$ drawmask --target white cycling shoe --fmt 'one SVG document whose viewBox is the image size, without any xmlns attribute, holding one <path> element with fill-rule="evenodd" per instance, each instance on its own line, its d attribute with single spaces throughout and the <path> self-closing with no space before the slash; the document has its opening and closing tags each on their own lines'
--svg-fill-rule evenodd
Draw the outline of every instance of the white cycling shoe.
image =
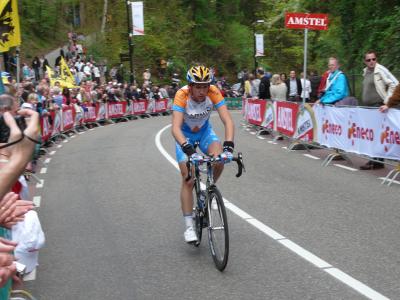
<svg viewBox="0 0 400 300">
<path fill-rule="evenodd" d="M 195 231 L 193 227 L 189 227 L 185 230 L 184 235 L 185 242 L 190 243 L 196 242 L 197 240 L 197 236 Z"/>
</svg>

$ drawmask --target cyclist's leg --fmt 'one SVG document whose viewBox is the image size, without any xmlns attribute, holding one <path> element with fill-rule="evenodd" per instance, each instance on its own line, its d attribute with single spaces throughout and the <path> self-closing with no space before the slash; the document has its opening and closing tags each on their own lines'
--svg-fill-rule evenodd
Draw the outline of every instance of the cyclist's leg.
<svg viewBox="0 0 400 300">
<path fill-rule="evenodd" d="M 223 148 L 220 140 L 212 128 L 210 124 L 207 129 L 203 134 L 200 141 L 200 145 L 199 145 L 202 152 L 206 153 L 210 156 L 214 156 L 214 157 L 219 155 L 223 152 Z M 220 176 L 222 172 L 224 167 L 223 163 L 219 163 L 214 165 L 214 181 L 216 182 Z"/>
<path fill-rule="evenodd" d="M 193 207 L 193 196 L 192 192 L 193 186 L 193 180 L 185 181 L 188 174 L 187 165 L 186 167 L 187 156 L 182 150 L 179 144 L 176 142 L 176 156 L 181 174 L 182 178 L 181 191 L 180 195 L 181 201 L 181 205 L 182 211 L 184 216 L 191 215 Z"/>
</svg>

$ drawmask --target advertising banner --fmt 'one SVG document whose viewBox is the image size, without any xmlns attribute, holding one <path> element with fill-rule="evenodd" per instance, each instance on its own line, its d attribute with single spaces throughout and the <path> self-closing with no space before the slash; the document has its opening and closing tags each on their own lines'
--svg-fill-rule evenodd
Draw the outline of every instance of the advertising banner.
<svg viewBox="0 0 400 300">
<path fill-rule="evenodd" d="M 108 102 L 107 104 L 108 118 L 120 118 L 124 117 L 126 111 L 127 103 L 124 101 L 120 101 L 122 102 Z"/>
<path fill-rule="evenodd" d="M 255 56 L 264 56 L 264 41 L 263 34 L 255 34 L 256 51 Z"/>
<path fill-rule="evenodd" d="M 51 136 L 54 136 L 60 133 L 61 133 L 62 127 L 62 110 L 58 109 L 55 112 L 54 110 L 50 112 L 50 116 L 52 120 L 53 123 Z"/>
<path fill-rule="evenodd" d="M 83 121 L 86 123 L 96 122 L 96 107 L 89 105 L 85 105 L 84 108 L 84 117 Z"/>
<path fill-rule="evenodd" d="M 366 155 L 372 157 L 377 157 L 400 160 L 400 111 L 391 109 L 386 113 L 381 113 L 376 109 L 354 108 L 343 108 L 315 105 L 314 109 L 316 120 L 318 124 L 318 136 L 317 141 L 322 145 L 343 150 L 349 152 Z"/>
<path fill-rule="evenodd" d="M 52 130 L 52 126 L 49 121 L 49 117 L 46 115 L 40 117 L 40 124 L 41 128 L 42 140 L 43 142 L 47 142 L 51 137 L 53 129 Z"/>
<path fill-rule="evenodd" d="M 274 102 L 272 101 L 267 101 L 266 105 L 266 109 L 264 119 L 261 125 L 262 127 L 273 130 L 274 129 L 275 119 L 275 109 Z"/>
<path fill-rule="evenodd" d="M 133 31 L 133 35 L 144 35 L 144 25 L 143 6 L 143 2 L 130 2 L 132 10 L 132 19 Z"/>
<path fill-rule="evenodd" d="M 320 14 L 298 13 L 285 13 L 285 27 L 293 29 L 303 29 L 324 30 L 328 30 L 328 14 Z"/>
<path fill-rule="evenodd" d="M 303 111 L 299 108 L 296 118 L 296 131 L 294 135 L 294 138 L 302 140 L 306 142 L 313 142 L 317 135 L 316 132 L 317 128 L 317 124 L 315 119 L 314 112 L 312 108 L 309 104 L 305 104 Z"/>
<path fill-rule="evenodd" d="M 280 101 L 276 101 L 276 130 L 281 133 L 291 138 L 295 133 L 296 127 L 296 120 L 298 112 L 298 104 L 293 102 Z"/>
<path fill-rule="evenodd" d="M 106 105 L 103 103 L 96 103 L 96 121 L 98 121 L 106 119 Z"/>
<path fill-rule="evenodd" d="M 155 113 L 159 113 L 166 112 L 167 110 L 168 100 L 166 99 L 159 99 L 161 100 L 156 100 L 155 103 L 154 111 Z"/>
<path fill-rule="evenodd" d="M 62 131 L 65 131 L 70 130 L 74 128 L 75 118 L 75 111 L 72 106 L 64 106 L 62 109 Z"/>
<path fill-rule="evenodd" d="M 135 115 L 145 114 L 146 113 L 147 105 L 147 101 L 145 100 L 137 100 L 139 101 L 134 101 L 133 106 L 133 110 Z"/>
<path fill-rule="evenodd" d="M 264 120 L 266 108 L 266 100 L 256 99 L 247 99 L 247 110 L 246 108 L 247 119 L 249 123 L 260 126 Z"/>
</svg>

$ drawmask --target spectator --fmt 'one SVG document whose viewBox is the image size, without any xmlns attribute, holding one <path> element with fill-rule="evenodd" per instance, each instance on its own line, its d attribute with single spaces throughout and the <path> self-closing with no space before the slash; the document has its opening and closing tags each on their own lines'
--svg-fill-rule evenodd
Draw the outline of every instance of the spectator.
<svg viewBox="0 0 400 300">
<path fill-rule="evenodd" d="M 318 98 L 318 88 L 321 82 L 321 76 L 318 75 L 317 71 L 311 71 L 310 74 L 310 81 L 311 85 L 310 100 L 311 102 L 315 102 Z"/>
<path fill-rule="evenodd" d="M 270 78 L 269 74 L 265 74 L 263 69 L 258 69 L 257 72 L 259 74 L 260 78 L 259 91 L 258 95 L 260 99 L 271 99 L 270 90 Z"/>
<path fill-rule="evenodd" d="M 65 58 L 64 51 L 63 49 L 60 49 L 60 55 L 56 58 L 55 63 L 55 67 L 59 67 L 61 62 L 61 59 L 64 58 Z"/>
<path fill-rule="evenodd" d="M 287 93 L 287 87 L 285 83 L 281 81 L 281 78 L 279 74 L 274 74 L 271 79 L 270 92 L 270 96 L 271 100 L 276 101 L 286 101 Z"/>
<path fill-rule="evenodd" d="M 390 108 L 398 106 L 400 103 L 400 84 L 398 84 L 395 89 L 391 97 L 389 98 L 387 103 L 381 106 L 380 109 L 381 112 L 385 112 Z"/>
<path fill-rule="evenodd" d="M 301 72 L 301 81 L 302 87 L 301 100 L 305 98 L 305 102 L 309 102 L 310 100 L 310 94 L 312 90 L 311 85 L 311 83 L 306 73 L 306 78 L 304 81 L 304 74 L 305 73 Z"/>
<path fill-rule="evenodd" d="M 287 77 L 286 73 L 281 73 L 280 76 L 282 82 L 285 83 L 287 79 Z"/>
<path fill-rule="evenodd" d="M 329 75 L 327 79 L 327 82 L 323 96 L 318 100 L 317 99 L 316 103 L 329 104 L 334 104 L 339 101 L 348 96 L 349 96 L 349 91 L 347 79 L 343 72 L 338 68 L 340 67 L 338 59 L 335 57 L 330 57 L 328 61 Z"/>
<path fill-rule="evenodd" d="M 376 52 L 372 51 L 368 51 L 364 57 L 364 62 L 366 66 L 363 71 L 364 78 L 362 88 L 362 99 L 365 106 L 374 107 L 379 107 L 387 103 L 389 99 L 392 95 L 398 82 L 388 69 L 378 63 Z M 359 168 L 362 170 L 368 170 L 384 168 L 383 159 L 381 158 L 373 158 L 364 165 Z"/>
<path fill-rule="evenodd" d="M 47 70 L 46 66 L 49 66 L 48 60 L 46 59 L 44 55 L 42 55 L 40 59 L 40 65 L 41 75 L 40 73 L 41 78 L 44 78 L 44 74 L 45 74 Z"/>
<path fill-rule="evenodd" d="M 329 68 L 328 70 L 324 72 L 321 78 L 317 91 L 317 99 L 320 99 L 323 95 L 325 92 L 327 81 L 328 77 L 330 73 Z"/>
<path fill-rule="evenodd" d="M 143 83 L 147 85 L 149 85 L 151 82 L 151 74 L 149 69 L 145 69 L 144 73 L 142 74 L 143 78 Z"/>
<path fill-rule="evenodd" d="M 293 69 L 291 72 L 290 70 L 289 78 L 285 82 L 287 86 L 287 97 L 288 101 L 301 101 L 300 96 L 302 92 L 302 86 L 300 81 L 301 80 L 296 77 L 296 73 Z"/>
<path fill-rule="evenodd" d="M 35 76 L 35 80 L 38 81 L 40 80 L 40 71 L 39 73 L 41 63 L 40 62 L 39 58 L 36 56 L 35 56 L 32 62 L 32 68 L 34 72 Z"/>
</svg>

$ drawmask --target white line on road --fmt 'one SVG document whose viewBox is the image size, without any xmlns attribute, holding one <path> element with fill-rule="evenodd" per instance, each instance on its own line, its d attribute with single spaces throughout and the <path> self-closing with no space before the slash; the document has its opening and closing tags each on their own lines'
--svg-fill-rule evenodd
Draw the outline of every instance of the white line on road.
<svg viewBox="0 0 400 300">
<path fill-rule="evenodd" d="M 68 143 L 69 141 L 67 139 L 62 142 L 64 143 Z"/>
<path fill-rule="evenodd" d="M 57 148 L 62 148 L 64 146 L 62 145 L 58 145 Z"/>
<path fill-rule="evenodd" d="M 43 188 L 44 182 L 44 180 L 42 179 L 39 181 L 41 182 L 36 184 L 36 188 Z"/>
<path fill-rule="evenodd" d="M 52 151 L 51 150 L 50 155 L 54 155 L 56 152 L 57 151 Z"/>
<path fill-rule="evenodd" d="M 41 201 L 41 196 L 34 196 L 32 201 L 36 207 L 40 207 Z"/>
<path fill-rule="evenodd" d="M 304 156 L 315 160 L 319 160 L 321 158 L 312 155 L 310 154 L 303 154 Z"/>
<path fill-rule="evenodd" d="M 345 169 L 350 171 L 354 171 L 352 172 L 358 171 L 357 169 L 346 166 L 339 164 L 334 164 L 334 166 Z"/>
<path fill-rule="evenodd" d="M 43 167 L 42 169 L 41 167 L 40 174 L 46 174 L 47 172 L 47 168 Z"/>
<path fill-rule="evenodd" d="M 268 141 L 268 143 L 276 145 L 277 144 L 279 143 L 272 141 Z"/>
<path fill-rule="evenodd" d="M 400 184 L 400 182 L 396 180 L 394 180 L 393 183 L 398 184 Z M 386 179 L 384 178 L 386 177 L 380 177 L 377 179 L 384 180 Z M 386 180 L 387 182 L 391 182 L 391 180 L 389 179 Z"/>
<path fill-rule="evenodd" d="M 80 135 L 81 135 L 85 133 L 85 131 L 81 132 L 77 133 Z"/>
<path fill-rule="evenodd" d="M 264 140 L 267 139 L 261 136 L 257 136 L 258 139 Z"/>
<path fill-rule="evenodd" d="M 284 146 L 281 148 L 287 150 L 288 149 L 287 146 Z"/>
<path fill-rule="evenodd" d="M 257 133 L 254 131 L 249 132 L 250 134 L 255 135 Z"/>
<path fill-rule="evenodd" d="M 71 138 L 75 138 L 76 136 L 77 135 L 73 135 L 72 137 L 71 135 Z"/>
<path fill-rule="evenodd" d="M 366 285 L 347 274 L 336 268 L 335 268 L 327 262 L 300 246 L 285 237 L 273 229 L 254 218 L 229 201 L 226 206 L 228 209 L 247 222 L 267 235 L 299 256 L 308 261 L 320 269 L 326 272 L 343 283 L 370 299 L 389 299 Z M 158 132 L 155 138 L 155 142 L 158 149 L 164 156 L 175 168 L 179 170 L 178 164 L 164 148 L 161 143 L 161 136 L 164 131 L 168 129 L 171 125 L 167 125 Z"/>
<path fill-rule="evenodd" d="M 46 158 L 44 162 L 46 164 L 50 163 L 51 159 L 52 158 Z"/>
</svg>

